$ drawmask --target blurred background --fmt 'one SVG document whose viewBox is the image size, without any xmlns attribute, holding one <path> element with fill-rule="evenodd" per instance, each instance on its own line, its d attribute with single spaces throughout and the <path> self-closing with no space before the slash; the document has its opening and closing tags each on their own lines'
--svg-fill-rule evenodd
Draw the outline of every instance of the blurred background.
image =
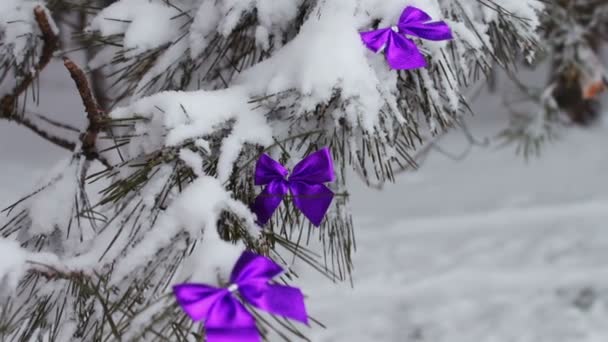
<svg viewBox="0 0 608 342">
<path fill-rule="evenodd" d="M 349 283 L 332 286 L 314 270 L 302 276 L 300 286 L 308 291 L 311 313 L 330 328 L 313 330 L 312 341 L 403 341 L 456 342 L 523 342 L 608 341 L 608 133 L 606 92 L 601 92 L 607 78 L 603 67 L 608 60 L 602 46 L 605 22 L 597 24 L 598 28 L 576 36 L 563 31 L 572 22 L 556 20 L 545 24 L 546 49 L 533 66 L 520 63 L 517 74 L 505 74 L 497 68 L 490 81 L 470 86 L 469 93 L 473 111 L 459 127 L 435 138 L 418 152 L 419 168 L 401 173 L 394 184 L 365 184 L 352 174 L 351 203 L 356 228 L 357 250 L 354 260 L 354 289 Z M 5 207 L 30 191 L 48 170 L 71 154 L 47 142 L 22 125 L 0 119 L 0 206 Z M 33 113 L 43 107 L 45 116 L 81 128 L 87 123 L 81 100 L 60 60 L 53 60 L 40 77 L 39 107 L 31 106 Z M 567 19 L 584 23 L 594 5 L 576 9 L 581 17 Z M 89 50 L 69 53 L 74 60 L 85 63 L 91 58 Z M 83 23 L 62 21 L 63 25 L 77 26 Z"/>
</svg>

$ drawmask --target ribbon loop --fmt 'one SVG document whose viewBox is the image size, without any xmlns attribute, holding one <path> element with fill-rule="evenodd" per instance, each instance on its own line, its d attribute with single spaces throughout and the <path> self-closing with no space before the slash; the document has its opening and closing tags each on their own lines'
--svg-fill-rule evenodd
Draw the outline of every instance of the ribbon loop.
<svg viewBox="0 0 608 342">
<path fill-rule="evenodd" d="M 288 170 L 282 165 L 276 161 L 266 154 L 262 154 L 256 165 L 254 180 L 254 185 L 266 185 L 274 181 L 284 180 L 288 174 Z"/>
<path fill-rule="evenodd" d="M 284 271 L 280 266 L 269 259 L 261 257 L 254 253 L 248 251 L 244 251 L 233 267 L 230 279 L 232 284 L 244 284 L 250 281 L 260 281 L 267 282 L 280 274 Z"/>
<path fill-rule="evenodd" d="M 402 33 L 408 34 L 414 36 L 433 41 L 438 41 L 454 39 L 450 29 L 445 22 L 441 21 L 442 22 L 422 23 L 415 23 L 404 25 L 400 25 L 399 27 Z"/>
<path fill-rule="evenodd" d="M 432 17 L 428 14 L 420 9 L 412 6 L 407 6 L 403 11 L 399 19 L 399 24 L 417 23 L 422 23 L 427 22 L 432 20 Z"/>
<path fill-rule="evenodd" d="M 318 151 L 312 153 L 294 166 L 293 171 L 289 179 L 290 182 L 305 182 L 311 184 L 317 184 L 335 181 L 333 162 L 328 148 L 326 147 Z"/>
</svg>

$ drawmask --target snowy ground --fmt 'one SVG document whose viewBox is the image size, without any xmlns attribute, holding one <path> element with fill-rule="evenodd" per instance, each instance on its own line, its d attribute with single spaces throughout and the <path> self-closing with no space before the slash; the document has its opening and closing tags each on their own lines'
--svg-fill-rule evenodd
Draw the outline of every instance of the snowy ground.
<svg viewBox="0 0 608 342">
<path fill-rule="evenodd" d="M 573 129 L 564 134 L 557 143 L 547 146 L 541 159 L 533 159 L 527 164 L 510 149 L 476 149 L 463 162 L 455 162 L 439 154 L 432 155 L 419 172 L 399 176 L 398 183 L 380 192 L 364 189 L 357 181 L 352 191 L 358 249 L 355 259 L 355 290 L 345 285 L 335 286 L 310 271 L 300 284 L 309 297 L 308 308 L 328 326 L 328 330 L 314 329 L 312 341 L 361 342 L 365 341 L 410 342 L 608 342 L 608 229 L 608 182 L 604 179 L 608 171 L 608 154 L 604 147 L 608 141 L 608 124 L 588 130 Z M 30 132 L 0 121 L 0 157 L 3 166 L 0 172 L 0 205 L 4 206 L 28 189 L 31 182 L 65 154 L 33 138 Z M 56 113 L 54 117 L 66 120 L 72 118 L 82 123 L 79 99 L 71 89 L 71 82 L 61 69 L 53 68 L 45 76 L 45 80 L 54 84 L 44 95 L 43 104 Z M 472 129 L 477 137 L 491 136 L 505 124 L 504 114 L 495 110 L 496 101 L 490 99 L 477 106 L 478 117 L 472 119 Z M 441 142 L 442 147 L 455 153 L 466 145 L 462 135 L 452 134 Z"/>
<path fill-rule="evenodd" d="M 379 192 L 356 188 L 352 200 L 358 223 L 354 290 L 346 286 L 320 286 L 322 280 L 308 275 L 302 287 L 309 289 L 311 310 L 330 328 L 316 333 L 312 341 L 523 342 L 608 341 L 608 266 L 608 181 L 608 154 L 603 147 L 608 141 L 608 128 L 604 125 L 590 130 L 574 129 L 563 134 L 559 141 L 548 146 L 540 159 L 533 159 L 527 164 L 510 149 L 477 149 L 466 160 L 457 163 L 441 155 L 434 154 L 418 173 L 402 175 L 396 185 Z M 480 111 L 472 131 L 479 137 L 493 134 L 501 125 L 500 114 L 484 116 Z M 464 137 L 454 134 L 440 144 L 455 153 L 464 148 Z"/>
</svg>

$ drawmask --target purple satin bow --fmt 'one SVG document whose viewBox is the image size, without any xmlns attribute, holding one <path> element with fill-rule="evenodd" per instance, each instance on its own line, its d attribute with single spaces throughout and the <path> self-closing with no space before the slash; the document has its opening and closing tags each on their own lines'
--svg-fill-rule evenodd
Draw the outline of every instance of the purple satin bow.
<svg viewBox="0 0 608 342">
<path fill-rule="evenodd" d="M 405 34 L 435 41 L 448 40 L 453 39 L 450 27 L 444 21 L 430 22 L 432 19 L 427 13 L 415 7 L 408 6 L 402 13 L 397 25 L 392 27 L 363 32 L 360 35 L 365 45 L 371 50 L 377 53 L 384 49 L 388 63 L 393 69 L 402 70 L 421 68 L 427 65 L 424 57 L 414 42 L 405 36 Z"/>
<path fill-rule="evenodd" d="M 230 279 L 231 285 L 227 288 L 218 288 L 202 284 L 193 284 L 187 283 L 173 286 L 173 290 L 178 302 L 185 312 L 195 321 L 204 320 L 206 342 L 260 342 L 261 338 L 256 326 L 254 317 L 237 298 L 234 294 L 237 290 L 243 300 L 254 306 L 271 313 L 293 319 L 307 324 L 308 320 L 303 295 L 299 289 L 293 287 L 268 283 L 273 278 L 284 271 L 281 267 L 268 258 L 246 251 L 240 257 L 233 268 Z"/>
<path fill-rule="evenodd" d="M 334 193 L 322 183 L 334 181 L 334 172 L 332 159 L 328 148 L 324 148 L 309 155 L 297 164 L 288 178 L 289 171 L 282 165 L 264 153 L 257 162 L 255 173 L 255 185 L 267 185 L 260 195 L 256 198 L 252 208 L 256 215 L 260 224 L 265 225 L 281 202 L 284 196 L 291 192 L 294 204 L 315 226 L 319 226 L 332 201 Z"/>
</svg>

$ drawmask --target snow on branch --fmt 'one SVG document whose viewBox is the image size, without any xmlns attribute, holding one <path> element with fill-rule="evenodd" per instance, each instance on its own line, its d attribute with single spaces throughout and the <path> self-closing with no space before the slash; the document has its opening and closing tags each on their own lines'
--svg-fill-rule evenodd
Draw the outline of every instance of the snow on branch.
<svg viewBox="0 0 608 342">
<path fill-rule="evenodd" d="M 75 140 L 69 126 L 54 122 L 41 115 L 25 111 L 18 113 L 17 105 L 20 96 L 30 88 L 40 73 L 49 63 L 59 43 L 58 30 L 49 12 L 40 1 L 13 0 L 6 0 L 0 6 L 0 118 L 11 121 L 29 129 L 40 137 L 55 145 L 70 151 L 75 148 Z"/>
<path fill-rule="evenodd" d="M 266 145 L 272 143 L 272 130 L 266 121 L 264 111 L 254 108 L 244 88 L 235 87 L 226 90 L 183 92 L 179 91 L 163 92 L 140 100 L 128 106 L 117 108 L 110 113 L 111 120 L 121 120 L 138 115 L 146 120 L 137 123 L 131 128 L 114 130 L 120 135 L 128 134 L 133 136 L 128 145 L 122 152 L 123 158 L 129 159 L 156 152 L 166 147 L 176 147 L 193 140 L 211 135 L 230 125 L 229 132 L 222 140 L 218 159 L 217 174 L 221 182 L 227 181 L 232 172 L 233 166 L 244 144 L 254 144 Z"/>
<path fill-rule="evenodd" d="M 46 252 L 38 253 L 29 251 L 21 247 L 17 241 L 0 237 L 0 296 L 4 295 L 8 295 L 17 288 L 17 285 L 28 272 L 39 274 L 49 279 L 58 278 L 69 278 L 75 276 L 83 276 L 83 272 L 69 270 L 62 264 L 57 255 Z"/>
<path fill-rule="evenodd" d="M 3 70 L 2 73 L 5 77 L 9 71 L 15 72 L 15 79 L 16 83 L 9 92 L 0 91 L 0 94 L 5 94 L 0 101 L 1 116 L 11 117 L 14 113 L 17 99 L 32 83 L 39 73 L 48 65 L 59 42 L 58 30 L 47 9 L 39 1 L 9 0 L 0 4 L 0 32 L 2 40 L 1 53 L 2 66 L 18 69 L 16 70 Z M 7 86 L 8 78 L 3 77 L 0 81 L 0 90 Z M 38 59 L 34 65 L 26 66 L 31 55 Z M 36 39 L 42 39 L 42 46 L 39 53 L 35 52 L 38 48 Z M 36 37 L 39 33 L 40 38 Z"/>
</svg>

